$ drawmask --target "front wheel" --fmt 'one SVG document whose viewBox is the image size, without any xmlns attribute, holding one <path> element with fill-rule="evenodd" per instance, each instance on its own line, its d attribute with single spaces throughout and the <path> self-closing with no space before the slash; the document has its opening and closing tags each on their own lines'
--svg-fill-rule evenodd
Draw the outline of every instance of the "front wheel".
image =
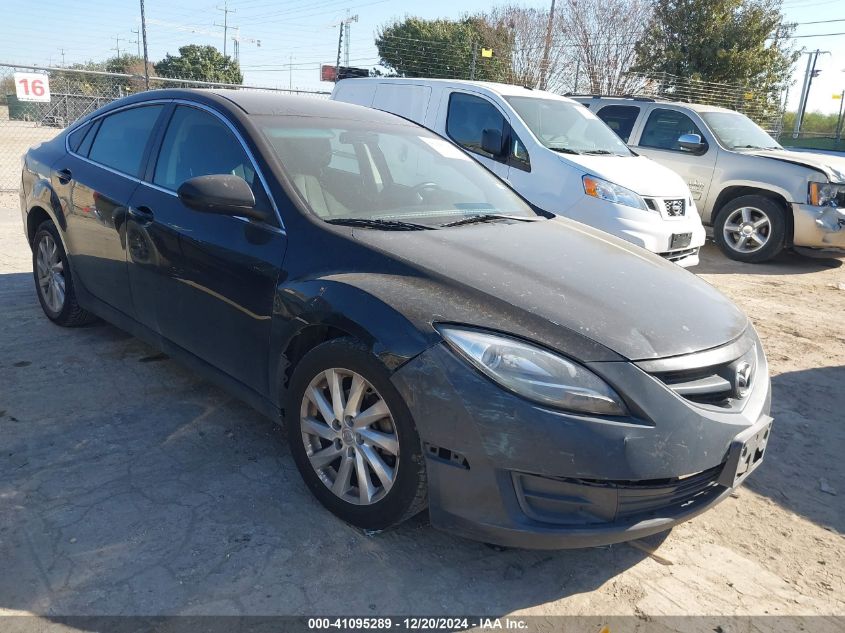
<svg viewBox="0 0 845 633">
<path fill-rule="evenodd" d="M 340 338 L 321 344 L 304 356 L 295 369 L 287 395 L 285 424 L 292 454 L 301 475 L 312 492 L 325 507 L 344 520 L 363 529 L 381 530 L 401 522 L 422 510 L 426 501 L 426 476 L 419 437 L 405 402 L 390 380 L 388 371 L 377 358 L 362 345 L 352 339 Z"/>
<path fill-rule="evenodd" d="M 725 255 L 734 260 L 750 263 L 758 263 L 767 261 L 778 255 L 784 249 L 786 242 L 786 218 L 783 206 L 771 199 L 757 195 L 747 195 L 735 199 L 729 202 L 720 209 L 714 221 L 714 239 Z"/>
</svg>

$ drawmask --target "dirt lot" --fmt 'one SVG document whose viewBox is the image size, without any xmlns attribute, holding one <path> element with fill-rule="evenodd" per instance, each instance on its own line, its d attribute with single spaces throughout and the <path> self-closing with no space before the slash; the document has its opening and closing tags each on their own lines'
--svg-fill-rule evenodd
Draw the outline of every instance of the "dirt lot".
<svg viewBox="0 0 845 633">
<path fill-rule="evenodd" d="M 13 197 L 0 198 L 0 567 L 0 613 L 71 614 L 300 614 L 316 611 L 339 614 L 623 614 L 647 618 L 663 614 L 746 614 L 845 615 L 845 391 L 845 271 L 840 260 L 813 260 L 790 255 L 770 265 L 748 266 L 730 262 L 709 245 L 696 272 L 730 296 L 751 316 L 763 339 L 773 372 L 775 432 L 767 461 L 738 493 L 711 511 L 648 543 L 566 552 L 501 551 L 436 532 L 421 518 L 384 534 L 368 536 L 333 518 L 313 500 L 300 480 L 279 429 L 258 414 L 128 335 L 104 324 L 68 331 L 52 325 L 42 315 L 32 287 L 30 259 Z"/>
</svg>

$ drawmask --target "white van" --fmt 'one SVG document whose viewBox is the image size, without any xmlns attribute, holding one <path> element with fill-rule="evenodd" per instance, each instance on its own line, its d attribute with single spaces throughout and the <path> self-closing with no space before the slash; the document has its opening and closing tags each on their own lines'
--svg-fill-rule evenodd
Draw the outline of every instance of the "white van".
<svg viewBox="0 0 845 633">
<path fill-rule="evenodd" d="M 705 232 L 687 184 L 674 172 L 649 159 L 635 154 L 590 110 L 572 100 L 547 92 L 503 84 L 452 80 L 418 79 L 357 78 L 338 81 L 332 94 L 332 99 L 387 111 L 412 120 L 453 141 L 511 185 L 520 194 L 537 207 L 585 223 L 637 244 L 685 267 L 698 264 L 698 252 L 705 239 Z"/>
</svg>

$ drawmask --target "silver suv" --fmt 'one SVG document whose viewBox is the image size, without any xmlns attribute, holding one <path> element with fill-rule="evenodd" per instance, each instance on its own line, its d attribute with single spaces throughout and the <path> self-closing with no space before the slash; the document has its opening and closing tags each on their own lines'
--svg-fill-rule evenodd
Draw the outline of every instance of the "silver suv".
<svg viewBox="0 0 845 633">
<path fill-rule="evenodd" d="M 688 184 L 704 223 L 712 226 L 715 241 L 729 258 L 747 262 L 767 261 L 789 246 L 845 253 L 845 158 L 828 155 L 786 150 L 746 116 L 735 111 L 713 106 L 663 101 L 646 98 L 583 96 L 573 98 L 590 108 L 634 150 L 676 171 Z"/>
</svg>

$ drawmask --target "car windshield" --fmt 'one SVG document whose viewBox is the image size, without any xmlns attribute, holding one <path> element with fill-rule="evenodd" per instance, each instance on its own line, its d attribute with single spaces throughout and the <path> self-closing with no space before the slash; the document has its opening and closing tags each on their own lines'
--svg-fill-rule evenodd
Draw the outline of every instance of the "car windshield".
<svg viewBox="0 0 845 633">
<path fill-rule="evenodd" d="M 783 149 L 773 138 L 746 116 L 737 112 L 702 112 L 701 116 L 713 132 L 721 144 L 730 149 Z"/>
<path fill-rule="evenodd" d="M 384 228 L 429 228 L 481 216 L 506 216 L 518 219 L 537 219 L 537 214 L 505 184 L 450 142 L 420 127 L 311 117 L 296 118 L 257 116 L 255 120 L 284 166 L 295 187 L 314 213 L 326 221 Z"/>
<path fill-rule="evenodd" d="M 528 97 L 506 97 L 507 100 L 539 141 L 549 149 L 566 153 L 603 154 L 629 156 L 633 153 L 608 126 L 583 105 L 562 100 Z"/>
</svg>

